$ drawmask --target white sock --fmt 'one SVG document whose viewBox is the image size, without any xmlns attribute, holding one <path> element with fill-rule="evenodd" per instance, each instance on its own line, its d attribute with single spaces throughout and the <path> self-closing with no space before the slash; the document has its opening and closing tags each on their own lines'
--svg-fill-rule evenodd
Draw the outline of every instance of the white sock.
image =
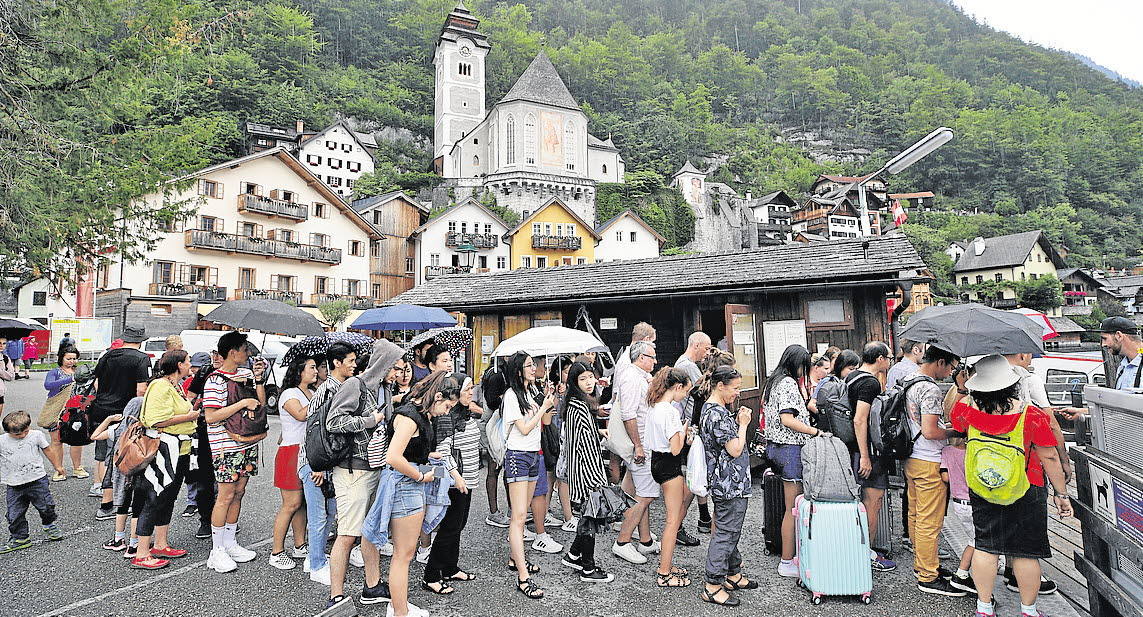
<svg viewBox="0 0 1143 617">
<path fill-rule="evenodd" d="M 211 525 L 212 547 L 215 550 L 219 550 L 224 549 L 226 545 L 225 540 L 226 531 L 224 527 L 215 526 Z"/>
<path fill-rule="evenodd" d="M 1035 604 L 1029 606 L 1021 604 L 1021 611 L 1022 615 L 1027 615 L 1033 617 L 1038 617 L 1039 615 L 1038 611 Z"/>
<path fill-rule="evenodd" d="M 987 615 L 994 615 L 994 606 L 992 602 L 987 603 L 977 600 L 977 612 Z"/>
<path fill-rule="evenodd" d="M 238 545 L 236 539 L 237 523 L 232 524 L 227 524 L 224 526 L 225 532 L 224 539 L 225 543 L 224 546 L 231 547 Z"/>
<path fill-rule="evenodd" d="M 958 568 L 956 572 L 956 577 L 961 578 L 966 578 L 970 575 L 969 571 L 962 569 Z"/>
</svg>

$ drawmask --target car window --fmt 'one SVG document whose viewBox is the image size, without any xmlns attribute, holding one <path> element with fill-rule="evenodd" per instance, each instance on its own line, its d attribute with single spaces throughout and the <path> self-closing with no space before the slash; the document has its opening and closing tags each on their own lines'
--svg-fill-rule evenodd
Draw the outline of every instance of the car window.
<svg viewBox="0 0 1143 617">
<path fill-rule="evenodd" d="M 161 351 L 165 350 L 165 340 L 163 341 L 148 341 L 145 347 L 145 351 Z"/>
<path fill-rule="evenodd" d="M 1070 371 L 1059 369 L 1049 369 L 1046 374 L 1046 384 L 1084 384 L 1088 383 L 1088 374 L 1076 371 Z"/>
</svg>

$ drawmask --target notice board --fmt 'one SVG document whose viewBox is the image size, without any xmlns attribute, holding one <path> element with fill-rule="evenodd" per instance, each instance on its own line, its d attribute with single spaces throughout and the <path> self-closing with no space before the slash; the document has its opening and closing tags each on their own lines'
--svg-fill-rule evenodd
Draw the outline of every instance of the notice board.
<svg viewBox="0 0 1143 617">
<path fill-rule="evenodd" d="M 763 343 L 765 355 L 766 374 L 770 376 L 776 368 L 784 350 L 790 345 L 797 344 L 808 348 L 808 342 L 805 320 L 783 320 L 779 321 L 763 321 Z"/>
</svg>

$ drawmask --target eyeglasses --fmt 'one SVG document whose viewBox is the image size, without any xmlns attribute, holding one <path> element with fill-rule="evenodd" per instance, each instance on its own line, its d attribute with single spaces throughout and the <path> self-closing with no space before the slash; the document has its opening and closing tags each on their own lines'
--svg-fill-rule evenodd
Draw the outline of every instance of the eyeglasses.
<svg viewBox="0 0 1143 617">
<path fill-rule="evenodd" d="M 654 355 L 645 354 L 641 354 L 641 357 L 649 358 L 653 360 L 657 360 L 657 357 Z"/>
</svg>

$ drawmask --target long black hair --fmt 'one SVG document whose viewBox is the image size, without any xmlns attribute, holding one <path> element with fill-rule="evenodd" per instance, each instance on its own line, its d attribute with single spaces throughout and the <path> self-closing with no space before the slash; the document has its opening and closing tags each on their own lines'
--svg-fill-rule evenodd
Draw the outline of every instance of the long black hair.
<svg viewBox="0 0 1143 617">
<path fill-rule="evenodd" d="M 578 400 L 587 406 L 588 410 L 593 414 L 598 410 L 599 406 L 597 399 L 593 394 L 586 393 L 581 390 L 578 385 L 578 379 L 583 373 L 588 372 L 595 374 L 594 369 L 585 362 L 577 361 L 572 363 L 568 373 L 565 408 L 565 410 L 572 400 Z"/>
<path fill-rule="evenodd" d="M 301 375 L 308 360 L 315 360 L 315 369 L 319 359 L 313 356 L 307 356 L 305 357 L 297 358 L 288 365 L 281 384 L 282 391 L 292 388 L 301 388 Z"/>
<path fill-rule="evenodd" d="M 516 395 L 522 412 L 526 411 L 529 406 L 531 401 L 523 373 L 525 364 L 531 359 L 531 355 L 524 351 L 518 351 L 508 358 L 505 364 L 505 372 L 508 388 Z"/>
<path fill-rule="evenodd" d="M 1013 410 L 1015 400 L 1019 398 L 1019 382 L 1017 382 L 1003 389 L 991 392 L 977 391 L 972 391 L 971 396 L 977 408 L 986 413 L 995 415 L 1008 413 Z"/>
<path fill-rule="evenodd" d="M 766 383 L 763 395 L 763 401 L 768 401 L 774 386 L 787 376 L 796 380 L 809 374 L 811 363 L 811 355 L 807 348 L 800 345 L 795 344 L 789 346 L 784 350 L 777 367 Z"/>
</svg>

